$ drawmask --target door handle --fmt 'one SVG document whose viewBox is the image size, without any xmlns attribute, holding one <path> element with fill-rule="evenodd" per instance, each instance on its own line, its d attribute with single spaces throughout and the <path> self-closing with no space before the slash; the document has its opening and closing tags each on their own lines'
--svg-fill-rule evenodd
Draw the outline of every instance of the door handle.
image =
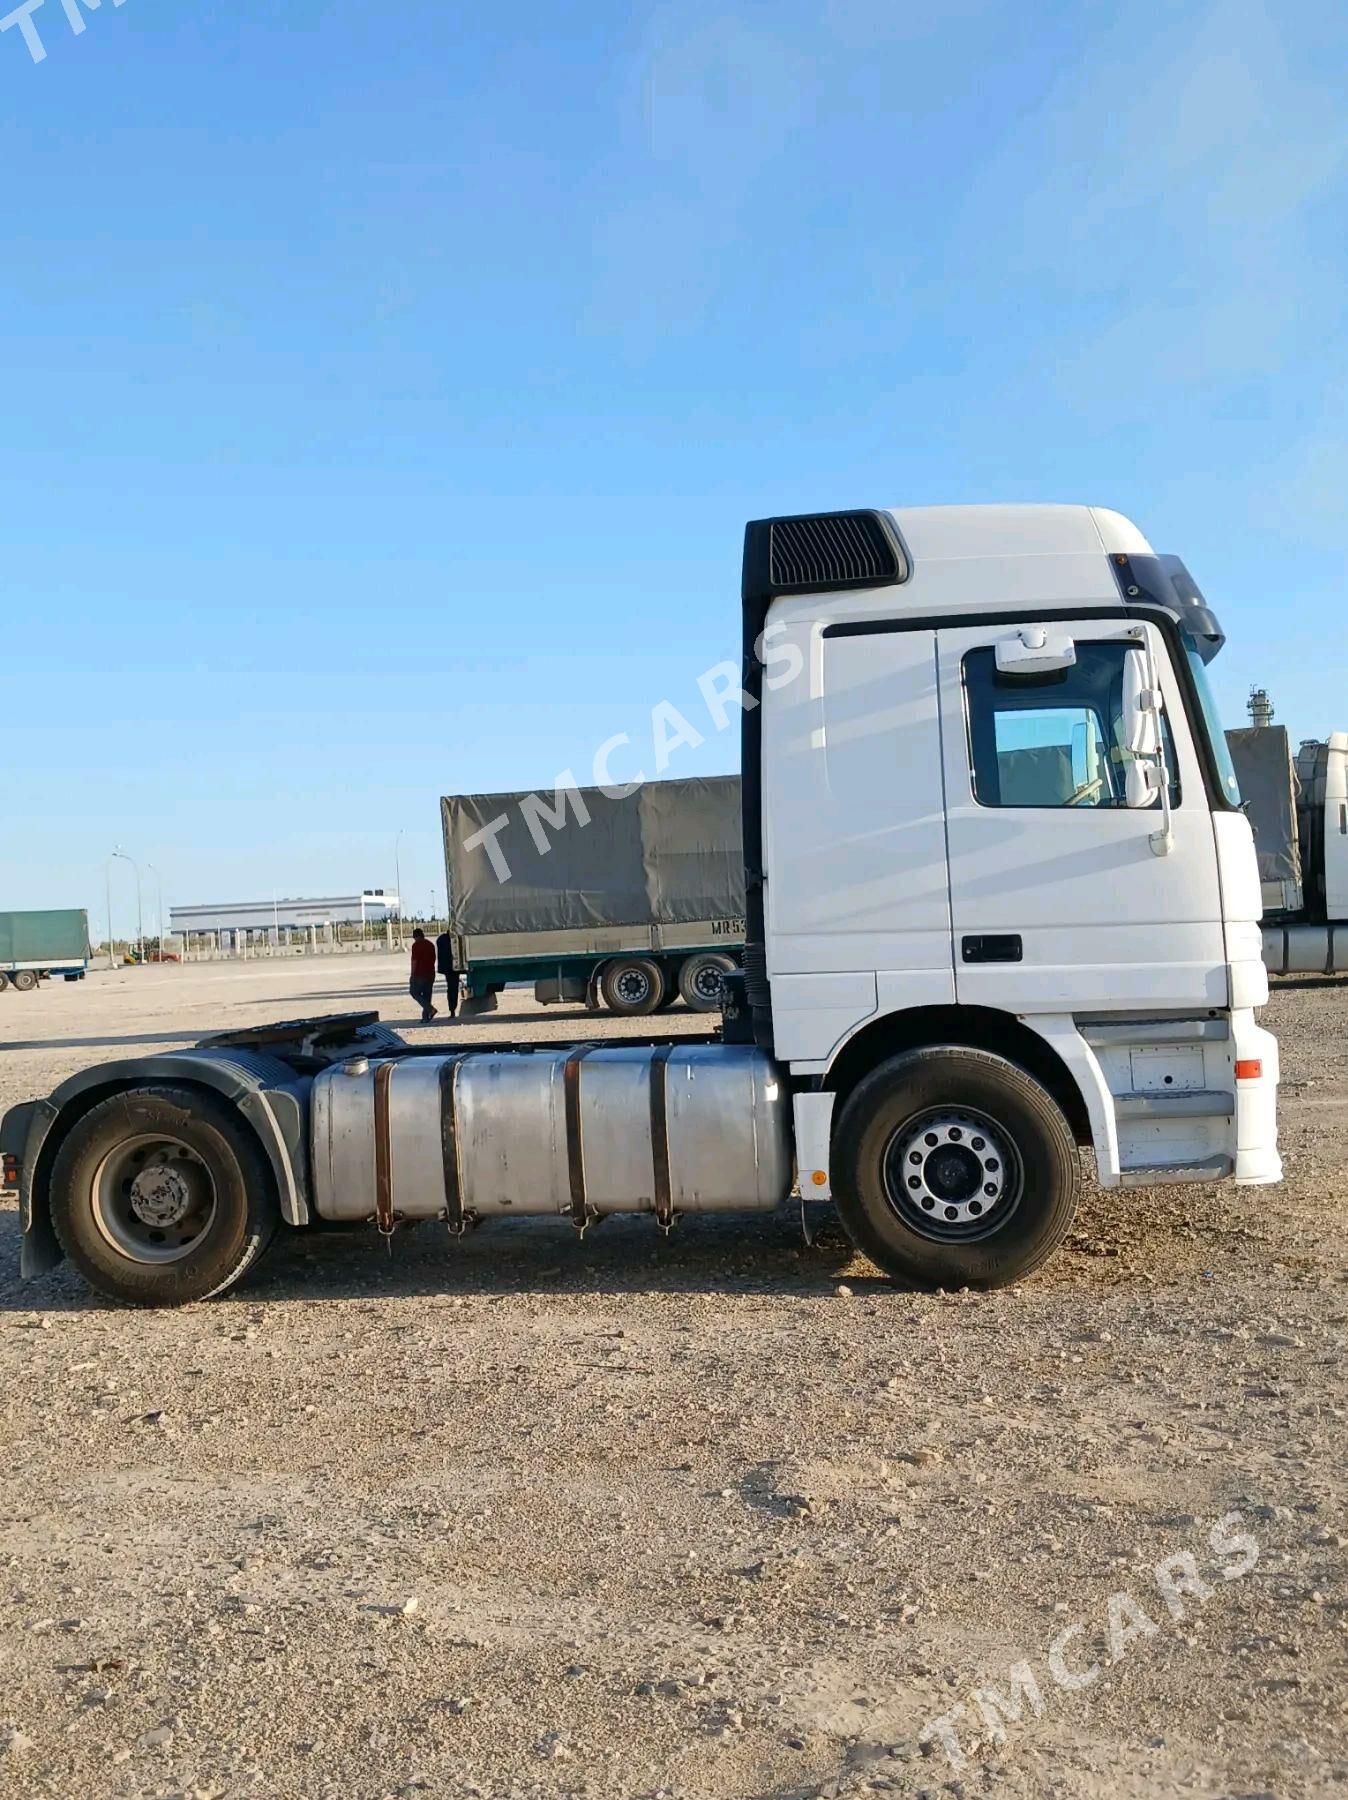
<svg viewBox="0 0 1348 1800">
<path fill-rule="evenodd" d="M 1024 959 L 1021 934 L 979 934 L 964 936 L 961 941 L 962 960 L 966 963 L 1019 963 Z"/>
</svg>

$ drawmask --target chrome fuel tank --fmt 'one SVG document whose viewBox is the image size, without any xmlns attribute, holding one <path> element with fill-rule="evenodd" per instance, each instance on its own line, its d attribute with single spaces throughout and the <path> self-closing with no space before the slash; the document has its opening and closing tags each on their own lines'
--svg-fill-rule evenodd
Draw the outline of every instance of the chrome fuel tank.
<svg viewBox="0 0 1348 1800">
<path fill-rule="evenodd" d="M 311 1118 L 315 1208 L 323 1218 L 358 1220 L 385 1215 L 409 1218 L 558 1214 L 583 1219 L 621 1211 L 651 1211 L 663 1218 L 681 1212 L 769 1209 L 786 1197 L 792 1184 L 791 1098 L 775 1064 L 757 1047 L 669 1042 L 661 1045 L 548 1046 L 531 1050 L 467 1052 L 381 1061 L 362 1058 L 323 1071 L 312 1083 Z"/>
</svg>

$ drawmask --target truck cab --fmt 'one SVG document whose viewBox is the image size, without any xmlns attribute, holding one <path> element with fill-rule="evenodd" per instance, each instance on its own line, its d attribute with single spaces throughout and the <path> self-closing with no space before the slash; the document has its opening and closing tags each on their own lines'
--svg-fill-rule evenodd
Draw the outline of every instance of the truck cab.
<svg viewBox="0 0 1348 1800">
<path fill-rule="evenodd" d="M 745 969 L 756 1038 L 791 1071 L 804 1191 L 827 1196 L 840 1173 L 839 1128 L 856 1092 L 882 1065 L 906 1056 L 914 1073 L 942 1045 L 1010 1062 L 1051 1097 L 1106 1186 L 1222 1179 L 1259 1183 L 1280 1178 L 1274 1122 L 1277 1047 L 1253 1016 L 1266 997 L 1257 863 L 1204 672 L 1223 635 L 1182 564 L 1157 554 L 1119 513 L 1081 505 L 930 508 L 759 521 L 747 528 L 744 579 L 747 697 L 743 728 L 749 927 Z M 902 1178 L 920 1197 L 915 1224 L 960 1245 L 987 1227 L 1002 1189 L 972 1194 L 973 1160 L 947 1156 L 960 1197 L 944 1207 L 916 1161 Z M 883 1172 L 874 1172 L 880 1225 L 895 1208 Z"/>
</svg>

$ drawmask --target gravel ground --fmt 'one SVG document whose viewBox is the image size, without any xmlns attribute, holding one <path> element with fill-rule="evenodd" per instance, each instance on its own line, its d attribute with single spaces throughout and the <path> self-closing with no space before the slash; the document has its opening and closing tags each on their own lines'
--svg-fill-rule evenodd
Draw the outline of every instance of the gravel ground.
<svg viewBox="0 0 1348 1800">
<path fill-rule="evenodd" d="M 1344 1511 L 1348 983 L 1281 988 L 1265 1016 L 1282 1041 L 1285 1186 L 1088 1195 L 1070 1245 L 1025 1287 L 985 1296 L 897 1293 L 832 1238 L 805 1250 L 793 1217 L 692 1222 L 664 1244 L 648 1221 L 611 1221 L 579 1243 L 561 1221 L 493 1226 L 454 1248 L 430 1225 L 384 1249 L 364 1232 L 287 1240 L 231 1296 L 170 1314 L 124 1311 L 95 1300 L 68 1270 L 21 1285 L 16 1213 L 0 1210 L 0 1793 L 6 1795 L 493 1796 L 831 1796 L 841 1794 L 1298 1796 L 1348 1792 L 1348 1521 Z M 211 1028 L 368 1004 L 407 1021 L 401 962 L 373 957 L 125 972 L 0 1001 L 0 1106 L 129 1046 L 175 1045 Z M 593 1022 L 504 996 L 502 1013 L 471 1028 L 413 1026 L 417 1039 L 592 1035 Z M 959 1760 L 922 1732 L 953 1707 Z M 1015 1703 L 1019 1663 L 1036 1684 L 1007 1719 L 986 1690 Z M 1153 1571 L 1171 1557 L 1169 1597 Z"/>
</svg>

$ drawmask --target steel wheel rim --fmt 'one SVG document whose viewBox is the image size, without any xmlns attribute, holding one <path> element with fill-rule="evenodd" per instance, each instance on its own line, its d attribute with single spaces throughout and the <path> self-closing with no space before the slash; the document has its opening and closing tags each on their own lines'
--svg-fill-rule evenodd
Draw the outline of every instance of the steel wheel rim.
<svg viewBox="0 0 1348 1800">
<path fill-rule="evenodd" d="M 621 970 L 614 985 L 619 998 L 627 1005 L 639 1005 L 647 999 L 652 991 L 652 985 L 649 977 L 643 969 L 628 967 Z"/>
<path fill-rule="evenodd" d="M 695 969 L 692 985 L 695 994 L 701 999 L 718 1003 L 721 997 L 724 971 L 716 964 L 702 964 Z"/>
<path fill-rule="evenodd" d="M 198 1246 L 209 1231 L 216 1215 L 217 1199 L 213 1177 L 201 1156 L 185 1141 L 167 1132 L 141 1134 L 123 1141 L 105 1155 L 94 1174 L 91 1191 L 92 1215 L 100 1234 L 123 1258 L 143 1265 L 160 1266 L 183 1260 Z"/>
<path fill-rule="evenodd" d="M 882 1157 L 884 1188 L 890 1205 L 907 1227 L 938 1242 L 969 1242 L 984 1238 L 1002 1228 L 1019 1206 L 1025 1182 L 1019 1150 L 1005 1128 L 974 1108 L 944 1106 L 929 1108 L 905 1122 L 891 1136 Z"/>
</svg>

